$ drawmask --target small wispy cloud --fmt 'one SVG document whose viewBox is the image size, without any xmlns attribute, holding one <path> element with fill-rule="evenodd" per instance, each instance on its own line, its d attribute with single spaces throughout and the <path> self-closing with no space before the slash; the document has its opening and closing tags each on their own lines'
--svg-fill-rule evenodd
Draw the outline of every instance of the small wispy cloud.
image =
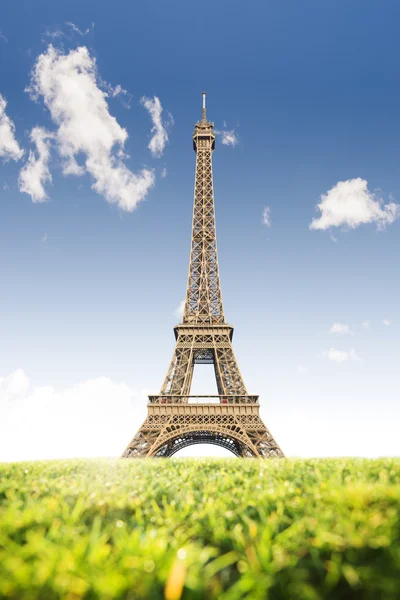
<svg viewBox="0 0 400 600">
<path fill-rule="evenodd" d="M 167 169 L 168 168 L 164 167 L 161 172 L 161 178 L 166 178 L 167 174 Z"/>
<path fill-rule="evenodd" d="M 128 94 L 127 93 L 127 89 L 126 91 L 122 86 L 118 84 L 114 89 L 112 95 L 114 97 L 115 97 L 121 94 L 124 95 Z"/>
<path fill-rule="evenodd" d="M 393 323 L 390 320 L 386 319 L 385 320 L 384 318 L 383 323 L 385 326 L 389 326 Z"/>
<path fill-rule="evenodd" d="M 331 327 L 329 331 L 329 333 L 334 334 L 346 335 L 350 335 L 353 333 L 350 329 L 349 325 L 342 323 L 338 322 L 340 323 L 334 323 Z"/>
<path fill-rule="evenodd" d="M 44 33 L 41 41 L 44 43 L 48 43 L 48 39 L 55 40 L 64 36 L 65 36 L 65 33 L 60 29 L 51 30 L 47 29 Z"/>
<path fill-rule="evenodd" d="M 364 320 L 363 322 L 362 320 L 361 327 L 364 329 L 369 329 L 370 327 L 370 321 L 368 320 Z"/>
<path fill-rule="evenodd" d="M 41 240 L 40 238 L 41 243 L 46 243 L 48 239 L 48 235 L 46 232 L 41 238 Z"/>
<path fill-rule="evenodd" d="M 45 184 L 52 182 L 52 177 L 49 169 L 50 155 L 50 142 L 54 139 L 54 135 L 41 127 L 34 127 L 30 135 L 31 141 L 36 145 L 36 154 L 32 151 L 29 152 L 28 160 L 21 170 L 19 176 L 19 187 L 20 191 L 29 194 L 34 203 L 46 201 L 48 197 L 45 190 Z"/>
<path fill-rule="evenodd" d="M 133 95 L 130 93 L 119 84 L 114 87 L 108 82 L 105 81 L 99 77 L 99 86 L 106 91 L 107 95 L 112 98 L 120 98 L 124 107 L 129 109 L 131 107 L 131 103 Z"/>
<path fill-rule="evenodd" d="M 265 206 L 263 210 L 262 217 L 262 224 L 268 227 L 271 227 L 272 222 L 271 221 L 271 211 L 270 207 L 266 206 Z"/>
<path fill-rule="evenodd" d="M 1 30 L 0 33 L 0 39 L 5 42 L 8 43 L 8 39 L 2 32 Z"/>
<path fill-rule="evenodd" d="M 176 318 L 182 319 L 184 312 L 185 304 L 185 300 L 182 300 L 177 307 L 174 312 Z"/>
<path fill-rule="evenodd" d="M 42 40 L 43 43 L 47 43 L 49 39 L 52 40 L 56 40 L 60 38 L 66 38 L 71 41 L 74 37 L 74 34 L 78 34 L 80 37 L 84 37 L 94 30 L 95 23 L 92 22 L 91 26 L 86 28 L 85 30 L 81 30 L 77 25 L 70 21 L 64 23 L 64 28 L 59 27 L 56 29 L 46 29 L 43 35 Z M 66 26 L 68 29 L 64 30 Z"/>
<path fill-rule="evenodd" d="M 166 128 L 170 121 L 173 121 L 172 116 L 169 121 L 164 123 L 162 117 L 163 108 L 158 97 L 155 95 L 153 99 L 144 97 L 141 98 L 141 103 L 149 113 L 153 124 L 151 131 L 152 135 L 148 147 L 152 155 L 158 158 L 162 156 L 165 147 L 168 141 L 168 136 Z"/>
<path fill-rule="evenodd" d="M 224 145 L 234 147 L 239 143 L 239 139 L 235 129 L 229 129 L 231 130 L 225 129 L 220 130 L 216 129 L 215 132 L 221 139 L 221 143 Z M 224 121 L 224 127 L 227 125 Z"/>
<path fill-rule="evenodd" d="M 360 359 L 353 347 L 348 351 L 340 351 L 330 347 L 329 351 L 322 353 L 323 358 L 326 358 L 331 361 L 340 363 L 347 361 L 359 361 Z"/>
<path fill-rule="evenodd" d="M 22 158 L 24 151 L 19 145 L 15 136 L 15 127 L 14 123 L 6 113 L 7 103 L 4 97 L 0 93 L 0 157 L 6 161 L 10 159 L 17 161 Z"/>
<path fill-rule="evenodd" d="M 302 365 L 298 365 L 296 369 L 296 370 L 299 375 L 303 375 L 308 372 L 308 368 L 306 366 Z"/>
<path fill-rule="evenodd" d="M 94 28 L 94 23 L 92 23 L 92 26 L 83 31 L 72 22 L 68 21 L 70 22 L 66 22 L 65 25 L 69 26 L 74 32 L 79 34 L 80 36 L 84 36 L 91 32 Z"/>
</svg>

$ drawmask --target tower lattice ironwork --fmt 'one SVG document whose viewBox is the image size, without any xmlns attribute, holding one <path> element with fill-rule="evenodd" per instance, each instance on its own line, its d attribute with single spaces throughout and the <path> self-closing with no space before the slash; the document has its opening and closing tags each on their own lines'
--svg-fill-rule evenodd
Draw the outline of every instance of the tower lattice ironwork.
<svg viewBox="0 0 400 600">
<path fill-rule="evenodd" d="M 214 123 L 207 121 L 206 116 L 205 94 L 203 93 L 202 120 L 194 125 L 193 144 L 196 155 L 196 167 L 191 251 L 187 291 L 182 322 L 174 328 L 176 346 L 160 394 L 149 397 L 147 418 L 125 450 L 123 457 L 169 457 L 182 448 L 193 444 L 208 443 L 225 447 L 240 457 L 284 457 L 282 451 L 260 418 L 258 396 L 248 394 L 232 348 L 233 327 L 225 322 L 219 276 L 214 205 L 212 155 L 215 145 Z M 190 396 L 192 378 L 195 364 L 214 364 L 218 395 Z"/>
</svg>

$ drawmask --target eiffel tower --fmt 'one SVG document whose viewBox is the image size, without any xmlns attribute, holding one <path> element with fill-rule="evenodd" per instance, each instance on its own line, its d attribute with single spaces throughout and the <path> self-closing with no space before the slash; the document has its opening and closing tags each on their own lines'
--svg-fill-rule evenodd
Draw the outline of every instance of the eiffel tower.
<svg viewBox="0 0 400 600">
<path fill-rule="evenodd" d="M 239 457 L 284 457 L 283 452 L 260 418 L 258 396 L 248 394 L 232 348 L 233 327 L 225 321 L 219 277 L 214 206 L 212 163 L 212 154 L 215 147 L 214 123 L 206 120 L 206 96 L 203 92 L 202 120 L 194 125 L 193 144 L 196 155 L 196 169 L 191 250 L 187 291 L 182 323 L 174 327 L 176 346 L 160 394 L 149 397 L 147 417 L 123 454 L 125 458 L 148 457 L 170 457 L 182 448 L 195 444 L 208 443 L 224 447 Z M 214 364 L 218 395 L 190 396 L 193 372 L 195 364 Z"/>
</svg>

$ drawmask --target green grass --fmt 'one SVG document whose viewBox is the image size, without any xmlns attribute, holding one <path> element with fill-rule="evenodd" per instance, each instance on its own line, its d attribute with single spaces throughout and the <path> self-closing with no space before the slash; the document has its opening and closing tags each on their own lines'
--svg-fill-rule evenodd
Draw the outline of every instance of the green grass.
<svg viewBox="0 0 400 600">
<path fill-rule="evenodd" d="M 45 600 L 54 598 L 81 599 L 203 599 L 238 600 L 243 598 L 312 600 L 322 598 L 387 600 L 400 598 L 400 459 L 369 460 L 347 459 L 325 460 L 228 460 L 154 459 L 150 460 L 73 460 L 0 465 L 0 597 Z"/>
</svg>

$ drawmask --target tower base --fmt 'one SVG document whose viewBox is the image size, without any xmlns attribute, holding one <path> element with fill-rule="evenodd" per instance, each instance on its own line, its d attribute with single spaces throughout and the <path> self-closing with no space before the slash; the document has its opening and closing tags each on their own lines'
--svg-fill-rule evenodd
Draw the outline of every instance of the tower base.
<svg viewBox="0 0 400 600">
<path fill-rule="evenodd" d="M 151 396 L 149 400 L 147 418 L 123 453 L 123 458 L 170 457 L 181 449 L 194 444 L 207 443 L 224 447 L 240 457 L 255 457 L 262 458 L 283 457 L 284 454 L 259 416 L 259 405 L 256 396 L 228 397 L 216 396 L 207 398 L 212 402 L 204 402 L 204 397 L 186 397 L 177 403 L 177 397 Z"/>
</svg>

